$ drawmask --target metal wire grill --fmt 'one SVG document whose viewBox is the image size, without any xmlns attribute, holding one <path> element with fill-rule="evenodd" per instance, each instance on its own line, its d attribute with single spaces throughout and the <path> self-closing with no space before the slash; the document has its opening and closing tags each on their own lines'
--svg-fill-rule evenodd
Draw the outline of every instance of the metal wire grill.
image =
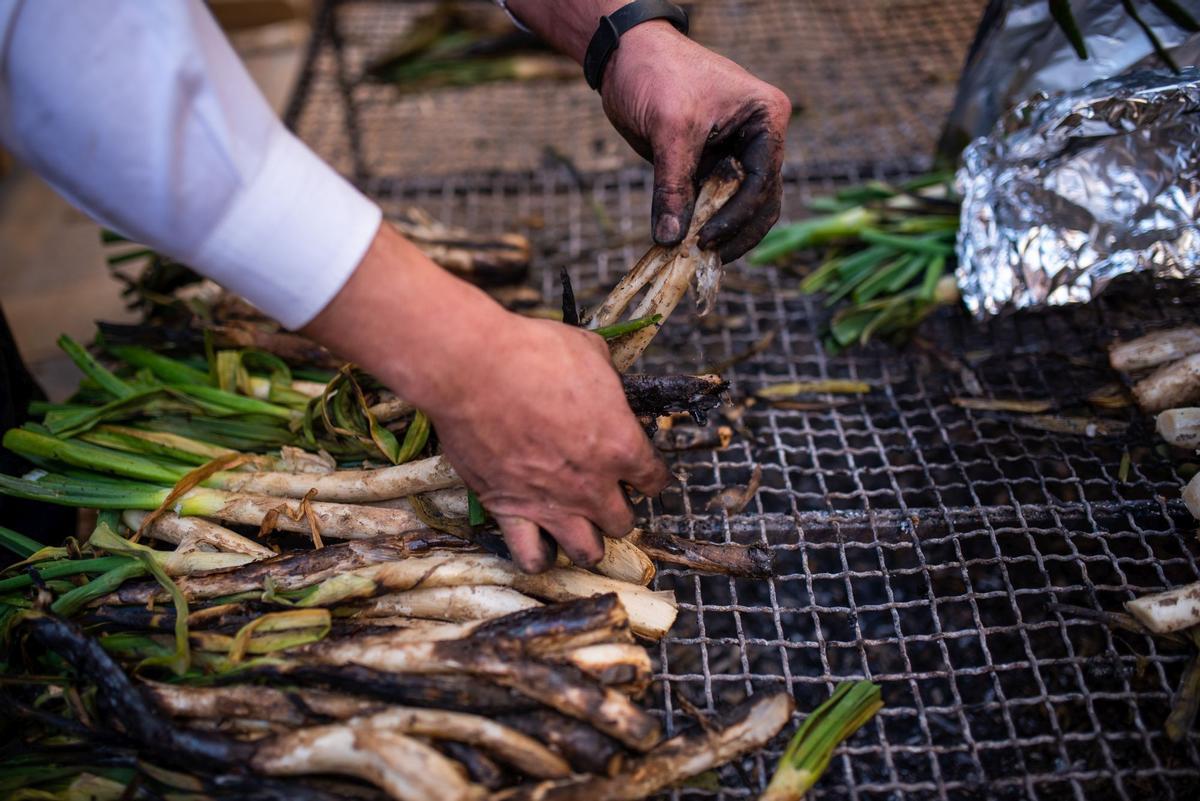
<svg viewBox="0 0 1200 801">
<path fill-rule="evenodd" d="M 920 332 L 935 348 L 872 347 L 832 355 L 819 336 L 828 313 L 817 299 L 801 295 L 790 271 L 731 264 L 713 315 L 703 321 L 681 308 L 642 360 L 646 372 L 693 371 L 747 350 L 775 329 L 770 348 L 725 370 L 736 396 L 779 381 L 850 377 L 870 383 L 872 392 L 809 412 L 755 405 L 743 417 L 748 433 L 724 451 L 684 453 L 676 461 L 682 482 L 639 510 L 649 526 L 694 537 L 766 544 L 776 552 L 780 575 L 769 581 L 732 579 L 663 568 L 656 586 L 676 591 L 682 609 L 673 633 L 660 644 L 653 700 L 672 732 L 688 722 L 680 698 L 712 710 L 766 687 L 787 687 L 803 710 L 813 709 L 842 679 L 868 677 L 882 684 L 886 708 L 838 752 L 813 798 L 864 799 L 1071 799 L 1195 798 L 1200 782 L 1200 735 L 1173 745 L 1162 732 L 1171 697 L 1187 660 L 1186 652 L 1051 610 L 1051 602 L 1112 611 L 1136 595 L 1200 579 L 1200 547 L 1194 522 L 1177 498 L 1183 479 L 1136 414 L 1124 436 L 1088 438 L 1028 429 L 1011 415 L 963 409 L 953 403 L 973 376 L 988 397 L 1072 399 L 1109 380 L 1102 348 L 1110 339 L 1197 318 L 1196 292 L 1135 278 L 1118 282 L 1096 303 L 976 324 L 960 311 L 941 311 Z M 416 204 L 448 223 L 484 231 L 522 230 L 536 243 L 536 286 L 555 304 L 559 266 L 568 267 L 582 302 L 597 298 L 639 257 L 648 240 L 649 172 L 630 167 L 579 176 L 565 169 L 401 178 L 354 157 L 354 126 L 342 93 L 317 88 L 316 75 L 338 63 L 328 40 L 319 39 L 293 112 L 318 132 L 317 149 L 358 178 L 390 215 Z M 785 217 L 800 217 L 807 197 L 868 177 L 903 177 L 928 166 L 915 149 L 890 141 L 867 162 L 850 146 L 826 165 L 804 151 L 788 167 Z M 786 741 L 782 739 L 704 783 L 671 791 L 672 798 L 747 798 L 759 793 Z M 748 508 L 734 516 L 706 511 L 708 500 L 725 487 L 745 484 L 757 464 L 763 484 Z"/>
<path fill-rule="evenodd" d="M 1047 610 L 1050 602 L 1114 611 L 1134 596 L 1200 578 L 1196 525 L 1177 498 L 1183 479 L 1135 414 L 1126 436 L 1087 438 L 1022 428 L 1011 416 L 961 409 L 951 399 L 967 394 L 966 377 L 920 350 L 877 346 L 833 356 L 820 343 L 825 312 L 818 300 L 798 294 L 788 271 L 734 264 L 709 322 L 677 313 L 642 362 L 646 372 L 692 371 L 748 349 L 774 328 L 778 333 L 771 348 L 724 371 L 739 395 L 778 381 L 849 378 L 871 383 L 873 392 L 819 412 L 753 407 L 743 419 L 751 433 L 724 451 L 683 454 L 675 464 L 687 477 L 641 513 L 652 527 L 703 538 L 767 544 L 776 551 L 781 574 L 771 581 L 734 580 L 663 568 L 657 586 L 677 592 L 682 615 L 661 647 L 656 701 L 673 727 L 687 722 L 677 697 L 714 710 L 756 688 L 788 686 L 804 710 L 814 708 L 841 679 L 866 676 L 883 684 L 886 708 L 841 752 L 815 798 L 1137 798 L 1154 791 L 1166 798 L 1192 798 L 1200 780 L 1200 737 L 1171 745 L 1161 730 L 1187 653 Z M 557 265 L 568 265 L 580 296 L 598 297 L 637 259 L 644 242 L 650 176 L 642 169 L 604 176 L 583 190 L 565 174 L 426 183 L 377 181 L 371 188 L 391 212 L 413 202 L 454 223 L 485 230 L 522 227 L 538 242 L 541 287 L 548 303 L 557 301 Z M 1114 378 L 1105 367 L 1104 345 L 1112 338 L 1196 318 L 1195 294 L 1134 279 L 1115 286 L 1097 303 L 977 324 L 959 312 L 942 312 L 920 332 L 967 365 L 989 397 L 1071 399 Z M 724 799 L 756 794 L 782 748 L 781 744 L 720 775 Z M 732 517 L 705 511 L 709 499 L 726 487 L 745 484 L 756 464 L 763 469 L 763 485 L 746 511 Z M 830 181 L 791 176 L 787 189 L 792 212 Z M 676 797 L 707 797 L 710 790 L 684 789 Z M 1119 478 L 1126 451 L 1132 465 L 1124 482 Z"/>
</svg>

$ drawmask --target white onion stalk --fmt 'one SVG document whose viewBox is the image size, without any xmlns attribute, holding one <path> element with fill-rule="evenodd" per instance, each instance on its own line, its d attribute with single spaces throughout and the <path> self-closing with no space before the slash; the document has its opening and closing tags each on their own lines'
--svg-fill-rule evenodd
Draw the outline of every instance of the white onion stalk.
<svg viewBox="0 0 1200 801">
<path fill-rule="evenodd" d="M 316 398 L 321 396 L 326 388 L 326 384 L 318 382 L 303 380 L 293 380 L 288 386 L 292 391 L 309 398 Z M 263 400 L 269 400 L 271 395 L 272 383 L 269 379 L 258 376 L 249 376 L 249 382 L 250 396 Z"/>
<path fill-rule="evenodd" d="M 130 547 L 142 547 L 167 575 L 174 577 L 181 577 L 238 567 L 256 561 L 256 557 L 243 554 L 202 551 L 179 552 L 175 551 L 160 551 L 149 549 L 144 546 L 132 546 L 123 538 L 106 527 L 99 526 L 88 541 L 95 548 L 112 553 L 126 553 Z"/>
<path fill-rule="evenodd" d="M 1110 346 L 1109 355 L 1111 367 L 1120 372 L 1133 372 L 1175 361 L 1200 351 L 1200 327 L 1192 326 L 1185 326 L 1178 328 L 1156 332 L 1125 342 L 1117 342 Z"/>
<path fill-rule="evenodd" d="M 182 553 L 174 552 L 163 552 L 163 559 L 156 559 L 166 574 L 173 577 L 187 576 L 236 567 L 255 561 L 255 557 L 242 554 L 196 551 Z"/>
<path fill-rule="evenodd" d="M 1180 631 L 1200 624 L 1200 581 L 1167 591 L 1140 597 L 1125 604 L 1127 610 L 1150 631 L 1157 634 L 1168 634 Z"/>
<path fill-rule="evenodd" d="M 357 638 L 361 641 L 364 636 L 377 636 L 385 639 L 389 644 L 410 643 L 424 643 L 441 642 L 461 639 L 469 636 L 476 628 L 479 621 L 449 622 L 399 616 L 368 619 L 365 622 L 372 626 L 390 625 L 393 629 L 385 634 L 375 635 L 361 635 Z"/>
<path fill-rule="evenodd" d="M 652 665 L 644 648 L 633 643 L 628 629 L 623 627 L 626 621 L 623 617 L 621 623 L 596 628 L 533 643 L 525 642 L 526 653 L 542 656 L 552 656 L 558 661 L 568 662 L 597 678 L 616 667 L 633 676 L 644 672 L 648 679 Z M 423 644 L 463 640 L 478 632 L 488 621 L 443 622 L 412 618 L 395 617 L 391 618 L 367 618 L 373 626 L 381 619 L 395 623 L 395 629 L 384 634 L 361 635 L 356 642 L 371 649 L 379 647 L 395 647 L 401 644 Z M 601 680 L 605 684 L 619 683 L 615 680 Z"/>
<path fill-rule="evenodd" d="M 570 775 L 571 770 L 565 761 L 536 740 L 515 730 L 484 717 L 466 713 L 406 707 L 391 707 L 385 711 L 347 721 L 344 725 L 355 730 L 384 730 L 433 739 L 446 739 L 474 745 L 498 757 L 530 776 L 540 778 L 560 778 Z"/>
<path fill-rule="evenodd" d="M 591 723 L 599 730 L 637 750 L 644 751 L 658 742 L 660 729 L 655 720 L 618 691 L 593 684 L 590 680 L 571 680 L 543 663 L 514 658 L 499 654 L 485 643 L 473 644 L 469 639 L 431 642 L 393 642 L 388 637 L 370 636 L 337 641 L 309 652 L 306 657 L 317 664 L 336 666 L 355 665 L 383 672 L 426 675 L 465 674 L 481 676 L 517 690 L 523 695 L 551 706 L 568 715 Z M 552 680 L 557 674 L 568 682 L 565 688 Z"/>
<path fill-rule="evenodd" d="M 628 537 L 619 539 L 603 537 L 604 554 L 601 560 L 590 569 L 600 574 L 616 580 L 646 586 L 655 577 L 656 569 L 648 555 L 640 549 L 632 539 Z M 557 556 L 556 564 L 562 568 L 572 565 L 570 558 L 560 549 Z"/>
<path fill-rule="evenodd" d="M 299 561 L 290 573 L 275 576 L 278 590 L 297 590 L 316 587 L 301 603 L 307 606 L 325 606 L 392 593 L 459 586 L 490 586 L 510 588 L 522 594 L 549 601 L 565 601 L 615 593 L 625 607 L 632 630 L 651 639 L 661 638 L 670 628 L 678 612 L 673 592 L 656 592 L 639 585 L 607 578 L 578 568 L 554 568 L 542 574 L 525 574 L 508 560 L 489 554 L 440 549 L 409 556 L 400 547 L 379 560 L 364 564 L 346 545 L 310 553 L 305 559 L 319 564 L 306 569 Z M 266 564 L 245 577 L 234 573 L 208 575 L 181 583 L 180 588 L 190 599 L 210 598 L 260 588 L 272 565 Z M 159 591 L 145 586 L 119 590 L 115 597 L 119 603 L 145 603 Z M 353 546 L 373 550 L 371 543 L 359 540 Z"/>
<path fill-rule="evenodd" d="M 244 525 L 261 525 L 270 516 L 276 529 L 293 533 L 308 534 L 312 532 L 304 506 L 312 512 L 322 537 L 341 539 L 364 539 L 384 535 L 398 534 L 424 528 L 425 524 L 411 511 L 335 503 L 305 501 L 261 495 L 243 494 L 200 488 L 189 491 L 182 496 L 175 511 L 184 516 L 202 516 Z"/>
<path fill-rule="evenodd" d="M 740 167 L 726 168 L 734 165 L 723 165 L 701 187 L 687 235 L 679 245 L 671 248 L 653 246 L 618 284 L 586 323 L 588 328 L 595 329 L 615 324 L 644 288 L 646 294 L 633 308 L 630 317 L 636 319 L 660 315 L 664 320 L 673 312 L 694 278 L 699 274 L 707 277 L 706 281 L 714 281 L 721 269 L 720 256 L 714 251 L 700 251 L 697 242 L 698 232 L 739 188 L 743 174 Z M 625 372 L 637 359 L 657 333 L 659 326 L 653 325 L 617 338 L 610 343 L 613 364 L 619 372 Z"/>
<path fill-rule="evenodd" d="M 422 588 L 373 598 L 355 613 L 355 618 L 397 617 L 402 616 L 456 622 L 490 619 L 542 605 L 538 601 L 508 587 L 484 585 Z"/>
<path fill-rule="evenodd" d="M 1134 385 L 1133 393 L 1140 407 L 1147 412 L 1154 413 L 1200 401 L 1200 352 L 1161 367 Z"/>
<path fill-rule="evenodd" d="M 224 687 L 185 687 L 151 682 L 147 687 L 157 702 L 172 716 L 194 718 L 245 718 L 297 726 L 305 724 L 304 709 L 321 716 L 342 720 L 351 729 L 384 729 L 412 736 L 451 740 L 475 745 L 495 755 L 528 775 L 541 778 L 565 777 L 571 772 L 564 760 L 535 740 L 515 730 L 481 716 L 465 713 L 387 705 L 345 694 L 303 689 L 284 691 L 266 687 L 239 685 Z M 295 704 L 295 697 L 303 702 L 302 707 Z"/>
<path fill-rule="evenodd" d="M 627 611 L 632 629 L 638 634 L 656 640 L 665 635 L 675 620 L 677 609 L 673 592 L 655 592 L 636 584 L 614 580 L 577 568 L 553 568 L 541 574 L 525 574 L 509 561 L 489 554 L 455 553 L 416 557 L 369 566 L 355 570 L 353 574 L 373 580 L 379 590 L 397 592 L 420 588 L 468 585 L 493 585 L 509 587 L 528 595 L 550 601 L 564 601 L 595 596 L 611 592 L 616 594 Z"/>
<path fill-rule="evenodd" d="M 413 503 L 414 495 L 419 495 L 421 499 L 432 506 L 432 511 L 445 518 L 465 520 L 469 515 L 469 504 L 467 490 L 461 487 L 425 492 L 420 492 L 413 495 L 385 500 L 370 502 L 366 505 L 387 508 L 409 510 L 413 509 Z"/>
<path fill-rule="evenodd" d="M 307 473 L 225 471 L 217 473 L 204 482 L 205 486 L 232 491 L 301 499 L 313 491 L 315 498 L 324 501 L 363 503 L 387 500 L 430 491 L 462 486 L 462 481 L 444 456 L 439 456 L 378 469 L 337 471 L 323 474 Z"/>
<path fill-rule="evenodd" d="M 35 472 L 21 479 L 0 475 L 0 491 L 13 496 L 72 506 L 122 510 L 133 509 L 152 511 L 171 503 L 166 510 L 187 517 L 204 517 L 245 525 L 263 526 L 266 521 L 283 531 L 345 539 L 361 539 L 384 535 L 393 535 L 426 528 L 424 522 L 411 510 L 396 509 L 292 499 L 253 494 L 242 494 L 207 488 L 195 488 L 176 496 L 172 489 L 140 482 L 96 481 Z M 320 531 L 311 531 L 310 518 Z"/>
<path fill-rule="evenodd" d="M 248 555 L 260 558 L 267 558 L 277 555 L 270 548 L 205 519 L 196 517 L 183 517 L 170 513 L 164 513 L 142 533 L 158 541 L 180 545 L 185 539 L 211 546 L 222 552 Z M 149 513 L 141 510 L 128 510 L 123 513 L 122 520 L 131 530 L 138 531 Z"/>
<path fill-rule="evenodd" d="M 648 753 L 628 760 L 623 768 L 614 775 L 578 775 L 562 780 L 520 785 L 503 792 L 499 797 L 507 801 L 635 801 L 649 797 L 686 779 L 725 764 L 742 755 L 765 746 L 790 721 L 795 705 L 790 694 L 783 692 L 757 694 L 725 713 L 735 718 L 724 726 L 701 726 L 692 728 L 660 744 Z"/>
<path fill-rule="evenodd" d="M 1156 419 L 1156 427 L 1159 435 L 1171 445 L 1192 450 L 1200 449 L 1200 408 L 1195 407 L 1174 408 L 1160 413 Z"/>
<path fill-rule="evenodd" d="M 335 472 L 337 468 L 336 461 L 327 452 L 311 453 L 296 446 L 281 446 L 279 459 L 274 460 L 274 469 L 281 472 L 298 473 L 311 473 L 326 474 Z M 254 470 L 248 464 L 242 467 Z"/>
<path fill-rule="evenodd" d="M 649 685 L 653 671 L 651 660 L 648 651 L 640 645 L 629 643 L 598 643 L 573 649 L 562 654 L 562 659 L 606 686 L 612 686 L 635 697 L 640 695 Z"/>
<path fill-rule="evenodd" d="M 1185 487 L 1182 493 L 1182 499 L 1191 514 L 1198 520 L 1200 520 L 1200 474 L 1196 474 L 1188 483 Z"/>
<path fill-rule="evenodd" d="M 160 706 L 173 717 L 226 719 L 235 717 L 254 718 L 262 721 L 299 726 L 305 723 L 304 709 L 329 718 L 345 719 L 378 711 L 386 705 L 382 702 L 346 694 L 312 689 L 292 689 L 286 691 L 259 685 L 239 685 L 215 687 L 186 686 L 148 681 L 142 684 Z M 304 703 L 302 708 L 292 700 L 299 696 Z"/>
<path fill-rule="evenodd" d="M 357 777 L 378 786 L 396 801 L 425 801 L 436 798 L 442 801 L 482 801 L 486 796 L 485 789 L 467 780 L 458 765 L 418 739 L 394 732 L 370 727 L 337 724 L 303 729 L 282 736 L 260 746 L 251 762 L 255 769 L 269 775 L 304 775 L 332 773 Z"/>
</svg>

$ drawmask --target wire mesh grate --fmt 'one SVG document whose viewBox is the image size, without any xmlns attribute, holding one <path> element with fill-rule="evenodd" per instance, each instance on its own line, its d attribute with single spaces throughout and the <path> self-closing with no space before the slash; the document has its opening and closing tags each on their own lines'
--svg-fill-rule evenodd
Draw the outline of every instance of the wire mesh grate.
<svg viewBox="0 0 1200 801">
<path fill-rule="evenodd" d="M 819 336 L 828 313 L 816 299 L 799 294 L 788 270 L 731 265 L 711 320 L 680 309 L 642 360 L 646 372 L 691 371 L 753 348 L 772 329 L 778 334 L 766 350 L 725 370 L 737 396 L 780 381 L 846 378 L 866 381 L 873 391 L 825 409 L 804 411 L 755 406 L 742 419 L 749 433 L 722 452 L 684 452 L 674 461 L 684 480 L 641 511 L 651 527 L 701 538 L 766 544 L 776 552 L 780 575 L 768 583 L 662 569 L 657 586 L 677 592 L 682 612 L 673 633 L 660 646 L 656 702 L 673 727 L 687 722 L 678 697 L 713 710 L 758 688 L 788 686 L 804 710 L 814 708 L 842 678 L 868 677 L 884 685 L 885 711 L 842 750 L 815 798 L 1137 798 L 1154 791 L 1166 798 L 1191 798 L 1200 780 L 1200 737 L 1173 745 L 1162 732 L 1171 697 L 1187 660 L 1186 652 L 1050 610 L 1051 602 L 1111 611 L 1135 596 L 1200 578 L 1196 525 L 1177 498 L 1183 479 L 1135 413 L 1125 436 L 1071 436 L 1022 427 L 1017 416 L 959 408 L 970 378 L 922 348 L 869 347 L 831 356 Z M 557 302 L 557 266 L 567 265 L 583 302 L 598 297 L 636 260 L 646 240 L 649 172 L 631 169 L 604 176 L 584 190 L 565 173 L 430 182 L 377 181 L 371 188 L 390 213 L 415 203 L 455 224 L 486 230 L 523 229 L 535 240 L 541 269 L 536 276 L 548 304 Z M 1118 284 L 1096 304 L 1018 315 L 982 325 L 953 310 L 939 313 L 920 331 L 973 375 L 987 397 L 1069 400 L 1116 378 L 1105 367 L 1104 346 L 1110 339 L 1196 318 L 1194 291 L 1135 278 Z M 721 775 L 723 798 L 751 797 L 761 788 L 783 742 Z M 707 512 L 708 500 L 727 487 L 746 484 L 755 466 L 762 467 L 762 486 L 743 514 Z M 830 185 L 829 177 L 807 178 L 793 171 L 786 188 L 794 214 L 806 196 Z M 675 797 L 708 797 L 710 789 L 675 790 Z M 1128 452 L 1131 469 L 1123 481 L 1120 464 Z"/>
<path fill-rule="evenodd" d="M 673 732 L 689 722 L 681 699 L 714 710 L 759 688 L 788 687 L 802 711 L 813 709 L 842 679 L 866 677 L 881 683 L 886 707 L 839 751 L 813 798 L 886 799 L 1193 799 L 1200 784 L 1200 734 L 1170 743 L 1162 726 L 1189 655 L 1162 642 L 1109 629 L 1052 607 L 1057 603 L 1113 612 L 1136 595 L 1200 579 L 1200 540 L 1178 494 L 1184 478 L 1134 412 L 1122 436 L 1075 436 L 1027 428 L 1018 415 L 964 409 L 953 400 L 979 388 L 986 397 L 1071 400 L 1116 378 L 1105 367 L 1104 345 L 1113 338 L 1196 319 L 1196 290 L 1135 277 L 1117 283 L 1096 303 L 975 323 L 963 311 L 943 310 L 921 328 L 922 347 L 872 346 L 835 355 L 825 350 L 820 333 L 829 313 L 818 299 L 801 294 L 790 269 L 738 264 L 729 266 L 714 314 L 703 320 L 681 307 L 642 360 L 647 372 L 693 372 L 749 350 L 775 330 L 770 346 L 724 370 L 736 397 L 780 381 L 844 378 L 866 381 L 873 391 L 808 411 L 758 404 L 744 413 L 745 432 L 728 449 L 678 454 L 679 484 L 639 510 L 651 527 L 699 538 L 768 545 L 776 555 L 779 575 L 768 581 L 715 577 L 664 566 L 655 581 L 680 599 L 680 620 L 658 648 L 653 702 Z M 535 242 L 535 283 L 549 304 L 558 303 L 558 267 L 568 267 L 582 303 L 594 302 L 638 259 L 647 244 L 650 172 L 631 166 L 581 174 L 562 167 L 404 175 L 396 161 L 382 166 L 354 154 L 354 120 L 344 91 L 320 87 L 319 73 L 339 69 L 329 40 L 319 37 L 293 111 L 301 132 L 393 214 L 415 204 L 448 223 L 482 231 L 522 230 Z M 922 145 L 900 138 L 865 159 L 850 144 L 835 158 L 794 148 L 786 177 L 785 218 L 799 218 L 808 197 L 868 177 L 905 177 L 929 166 L 922 154 L 935 128 L 925 121 Z M 671 798 L 749 798 L 760 792 L 786 741 L 779 741 L 706 781 L 671 791 Z M 763 484 L 743 513 L 708 512 L 709 499 L 726 487 L 746 484 L 757 465 Z M 378 3 L 340 4 L 382 14 Z M 797 2 L 806 13 L 823 6 Z"/>
</svg>

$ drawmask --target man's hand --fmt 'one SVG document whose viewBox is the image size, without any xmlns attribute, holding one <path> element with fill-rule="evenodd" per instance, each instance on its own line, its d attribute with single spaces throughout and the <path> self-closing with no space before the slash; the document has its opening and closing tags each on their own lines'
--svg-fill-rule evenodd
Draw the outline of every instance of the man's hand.
<svg viewBox="0 0 1200 801">
<path fill-rule="evenodd" d="M 385 223 L 347 285 L 304 331 L 344 357 L 357 362 L 431 417 L 447 457 L 499 523 L 517 565 L 533 573 L 551 567 L 554 555 L 544 550 L 538 528 L 549 532 L 575 562 L 590 566 L 604 555 L 600 534 L 619 538 L 631 530 L 634 517 L 619 482 L 626 482 L 644 494 L 656 494 L 671 476 L 631 413 L 604 343 L 597 335 L 555 322 L 527 319 L 505 311 L 479 290 L 446 273 Z"/>
<path fill-rule="evenodd" d="M 780 90 L 758 79 L 734 63 L 689 40 L 663 19 L 641 24 L 625 32 L 608 62 L 600 87 L 605 111 L 616 128 L 638 153 L 655 165 L 651 223 L 656 243 L 674 246 L 685 236 L 692 216 L 697 188 L 715 164 L 728 155 L 736 155 L 748 174 L 736 196 L 700 231 L 699 243 L 702 248 L 718 248 L 724 262 L 733 260 L 757 244 L 779 217 L 782 188 L 781 175 L 785 133 L 791 114 L 790 102 Z M 581 62 L 601 16 L 610 14 L 629 0 L 508 0 L 508 6 L 519 19 L 558 49 Z"/>
<path fill-rule="evenodd" d="M 486 356 L 472 361 L 467 389 L 428 407 L 448 457 L 499 523 L 515 559 L 525 570 L 539 571 L 553 564 L 553 554 L 544 552 L 538 527 L 551 533 L 574 563 L 591 565 L 603 556 L 603 545 L 598 534 L 620 538 L 632 530 L 634 517 L 619 482 L 625 481 L 644 494 L 656 494 L 668 483 L 669 473 L 628 408 L 619 377 L 612 368 L 606 344 L 594 334 L 558 323 L 510 316 L 492 331 Z"/>
<path fill-rule="evenodd" d="M 777 221 L 781 207 L 784 136 L 791 112 L 790 102 L 780 90 L 759 80 L 732 62 L 692 42 L 665 23 L 647 23 L 626 33 L 606 69 L 602 90 L 605 111 L 619 132 L 655 169 L 651 215 L 654 240 L 661 245 L 677 245 L 689 230 L 698 184 L 721 159 L 732 154 L 741 162 L 747 175 L 737 193 L 699 232 L 700 248 L 718 248 L 723 261 L 731 261 L 755 246 Z"/>
</svg>

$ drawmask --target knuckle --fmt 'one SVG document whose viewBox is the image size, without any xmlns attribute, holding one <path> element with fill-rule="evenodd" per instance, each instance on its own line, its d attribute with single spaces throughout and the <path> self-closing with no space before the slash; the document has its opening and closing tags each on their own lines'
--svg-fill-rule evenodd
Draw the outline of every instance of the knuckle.
<svg viewBox="0 0 1200 801">
<path fill-rule="evenodd" d="M 634 451 L 627 443 L 612 437 L 603 442 L 597 449 L 598 462 L 605 465 L 605 474 L 620 473 L 625 471 L 634 460 L 632 455 Z"/>
<path fill-rule="evenodd" d="M 653 189 L 655 199 L 661 202 L 671 200 L 683 200 L 691 191 L 690 176 L 681 176 L 674 173 L 668 173 L 660 176 L 656 176 L 654 190 Z"/>
<path fill-rule="evenodd" d="M 604 338 L 590 331 L 585 331 L 587 344 L 596 355 L 603 357 L 606 362 L 609 360 L 610 354 L 608 344 Z"/>
<path fill-rule="evenodd" d="M 609 349 L 605 339 L 594 332 L 581 327 L 570 327 L 570 336 L 576 337 L 575 342 L 584 355 L 588 359 L 597 357 L 602 358 L 605 362 L 609 362 Z M 591 369 L 600 370 L 600 365 L 590 365 Z"/>
<path fill-rule="evenodd" d="M 768 85 L 767 98 L 767 105 L 774 119 L 788 119 L 792 112 L 792 103 L 786 94 L 781 90 L 774 86 Z"/>
</svg>

